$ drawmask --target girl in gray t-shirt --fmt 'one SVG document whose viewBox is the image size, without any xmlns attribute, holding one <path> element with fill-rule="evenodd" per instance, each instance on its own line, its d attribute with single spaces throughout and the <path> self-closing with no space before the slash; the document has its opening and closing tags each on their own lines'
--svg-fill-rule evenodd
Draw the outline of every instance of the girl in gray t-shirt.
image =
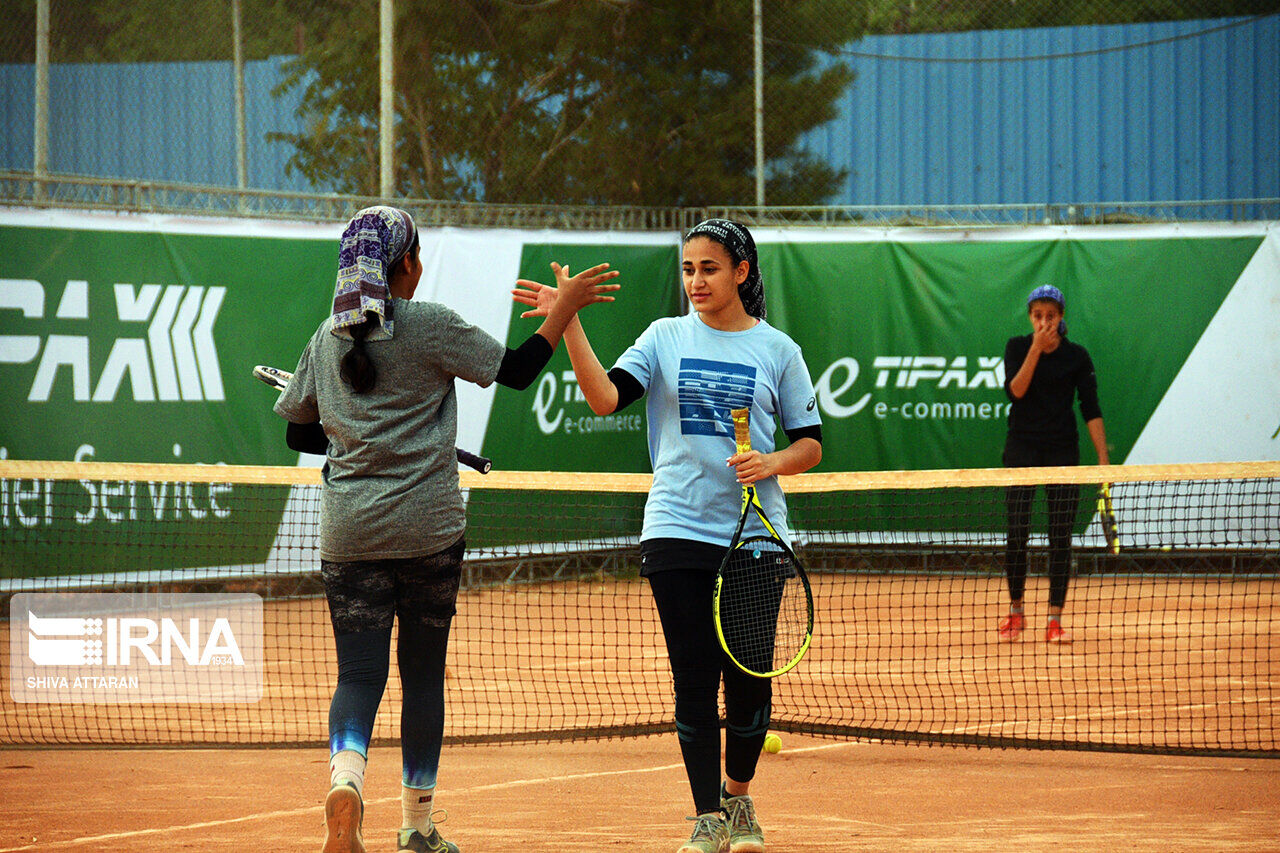
<svg viewBox="0 0 1280 853">
<path fill-rule="evenodd" d="M 455 458 L 457 411 L 454 383 L 457 377 L 486 387 L 495 381 L 517 389 L 527 388 L 545 366 L 571 318 L 589 303 L 612 301 L 614 273 L 602 264 L 577 275 L 538 330 L 518 349 L 511 350 L 443 305 L 411 301 L 423 271 L 416 228 L 407 211 L 380 206 L 360 210 L 343 231 L 332 312 L 311 337 L 275 410 L 289 421 L 286 439 L 294 450 L 325 454 L 320 507 L 321 570 L 336 640 L 338 679 L 329 714 L 331 788 L 326 800 L 326 850 L 362 850 L 362 792 L 369 740 L 388 674 L 392 623 L 399 617 L 398 668 L 403 688 L 402 737 L 402 823 L 397 850 L 457 852 L 432 823 L 432 808 L 444 723 L 444 669 L 450 623 L 454 614 L 464 551 L 465 518 Z"/>
</svg>

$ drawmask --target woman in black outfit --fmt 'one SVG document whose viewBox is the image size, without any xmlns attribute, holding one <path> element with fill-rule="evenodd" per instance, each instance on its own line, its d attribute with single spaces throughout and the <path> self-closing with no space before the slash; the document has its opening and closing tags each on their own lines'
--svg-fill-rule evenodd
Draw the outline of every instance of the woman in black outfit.
<svg viewBox="0 0 1280 853">
<path fill-rule="evenodd" d="M 1006 391 L 1012 403 L 1002 461 L 1006 468 L 1079 465 L 1079 438 L 1072 406 L 1078 396 L 1081 412 L 1101 466 L 1109 464 L 1104 425 L 1098 399 L 1094 367 L 1086 349 L 1066 338 L 1065 298 L 1059 288 L 1045 285 L 1033 289 L 1027 301 L 1032 334 L 1009 338 L 1005 351 Z M 1047 484 L 1050 595 L 1046 642 L 1071 643 L 1070 637 L 1060 623 L 1069 581 L 1071 530 L 1079 499 L 1079 487 L 1073 484 Z M 1036 486 L 1010 486 L 1006 494 L 1007 521 L 1006 570 L 1011 605 L 1009 613 L 997 626 L 1000 641 L 1017 641 L 1025 627 L 1024 596 L 1031 508 Z"/>
</svg>

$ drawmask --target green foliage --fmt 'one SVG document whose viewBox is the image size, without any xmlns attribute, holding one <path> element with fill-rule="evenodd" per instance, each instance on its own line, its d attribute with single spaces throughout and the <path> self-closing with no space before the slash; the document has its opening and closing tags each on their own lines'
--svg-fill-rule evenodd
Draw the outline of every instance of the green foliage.
<svg viewBox="0 0 1280 853">
<path fill-rule="evenodd" d="M 133 62 L 230 60 L 233 55 L 232 0 L 50 0 L 50 58 L 52 62 Z M 298 52 L 301 27 L 320 0 L 241 0 L 242 40 L 246 61 Z M 0 62 L 34 62 L 36 0 L 0 0 L 0 17 L 7 29 L 0 33 Z"/>
<path fill-rule="evenodd" d="M 750 0 L 724 0 L 700 5 L 572 0 L 531 4 L 450 0 L 432 4 L 400 5 L 396 31 L 397 192 L 407 195 L 490 202 L 667 205 L 746 203 L 754 198 L 753 71 Z M 285 87 L 302 86 L 307 132 L 284 137 L 298 149 L 291 164 L 318 185 L 330 184 L 345 192 L 377 192 L 377 21 L 356 3 L 334 4 L 329 12 L 342 37 L 309 47 L 292 66 Z M 769 0 L 764 12 L 802 30 L 805 43 L 769 43 L 765 56 L 766 147 L 770 187 L 802 189 L 805 198 L 819 202 L 830 194 L 843 175 L 795 150 L 798 135 L 833 118 L 835 99 L 850 82 L 849 71 L 839 66 L 818 67 L 822 54 L 862 35 L 851 1 Z M 778 103 L 793 104 L 793 109 L 769 110 Z"/>
<path fill-rule="evenodd" d="M 526 203 L 671 205 L 749 204 L 755 201 L 752 0 L 710 0 L 697 4 L 672 0 L 398 0 L 396 34 L 397 194 L 453 200 Z M 773 204 L 823 204 L 846 176 L 798 149 L 800 135 L 835 118 L 835 103 L 852 78 L 835 57 L 866 32 L 917 32 L 1188 17 L 1187 4 L 1177 0 L 969 0 L 959 3 L 917 0 L 764 0 L 766 198 Z M 291 165 L 317 185 L 370 196 L 378 193 L 378 20 L 373 0 L 337 0 L 312 11 L 308 29 L 333 34 L 323 41 L 309 41 L 283 87 L 302 87 L 306 132 L 278 137 L 295 145 Z M 1199 0 L 1205 14 L 1251 14 L 1280 0 Z"/>
<path fill-rule="evenodd" d="M 752 0 L 395 0 L 396 194 L 464 201 L 665 206 L 751 204 L 755 195 Z M 806 132 L 829 121 L 852 76 L 838 55 L 865 33 L 909 33 L 1253 15 L 1280 10 L 1278 0 L 763 0 L 766 197 L 771 204 L 821 204 L 830 197 L 846 174 L 801 152 L 796 141 Z M 379 191 L 379 0 L 241 0 L 244 58 L 293 55 L 282 90 L 300 89 L 305 131 L 274 136 L 294 145 L 291 164 L 316 186 L 372 196 Z M 232 0 L 51 0 L 51 60 L 55 62 L 227 61 L 232 55 Z M 0 62 L 33 62 L 35 0 L 0 0 Z"/>
</svg>

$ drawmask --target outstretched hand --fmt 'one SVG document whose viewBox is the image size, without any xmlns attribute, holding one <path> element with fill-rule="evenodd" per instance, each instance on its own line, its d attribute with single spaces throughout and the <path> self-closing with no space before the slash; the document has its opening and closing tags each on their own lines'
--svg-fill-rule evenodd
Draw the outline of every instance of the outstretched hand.
<svg viewBox="0 0 1280 853">
<path fill-rule="evenodd" d="M 610 264 L 602 263 L 570 277 L 569 267 L 553 261 L 550 265 L 558 286 L 545 285 L 531 280 L 517 279 L 517 287 L 511 291 L 513 300 L 531 308 L 519 315 L 523 318 L 548 316 L 553 306 L 562 298 L 568 300 L 575 312 L 589 304 L 614 301 L 614 297 L 605 294 L 620 289 L 621 285 L 605 283 L 621 275 L 618 271 L 608 269 Z"/>
</svg>

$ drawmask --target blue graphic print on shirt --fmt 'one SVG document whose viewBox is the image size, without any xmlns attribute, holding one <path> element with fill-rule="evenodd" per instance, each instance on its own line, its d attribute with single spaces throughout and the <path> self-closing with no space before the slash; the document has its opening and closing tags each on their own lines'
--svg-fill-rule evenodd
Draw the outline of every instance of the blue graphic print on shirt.
<svg viewBox="0 0 1280 853">
<path fill-rule="evenodd" d="M 734 436 L 730 410 L 751 407 L 754 397 L 757 371 L 754 366 L 686 357 L 681 359 L 678 380 L 678 396 L 681 433 L 685 435 L 705 435 Z"/>
</svg>

